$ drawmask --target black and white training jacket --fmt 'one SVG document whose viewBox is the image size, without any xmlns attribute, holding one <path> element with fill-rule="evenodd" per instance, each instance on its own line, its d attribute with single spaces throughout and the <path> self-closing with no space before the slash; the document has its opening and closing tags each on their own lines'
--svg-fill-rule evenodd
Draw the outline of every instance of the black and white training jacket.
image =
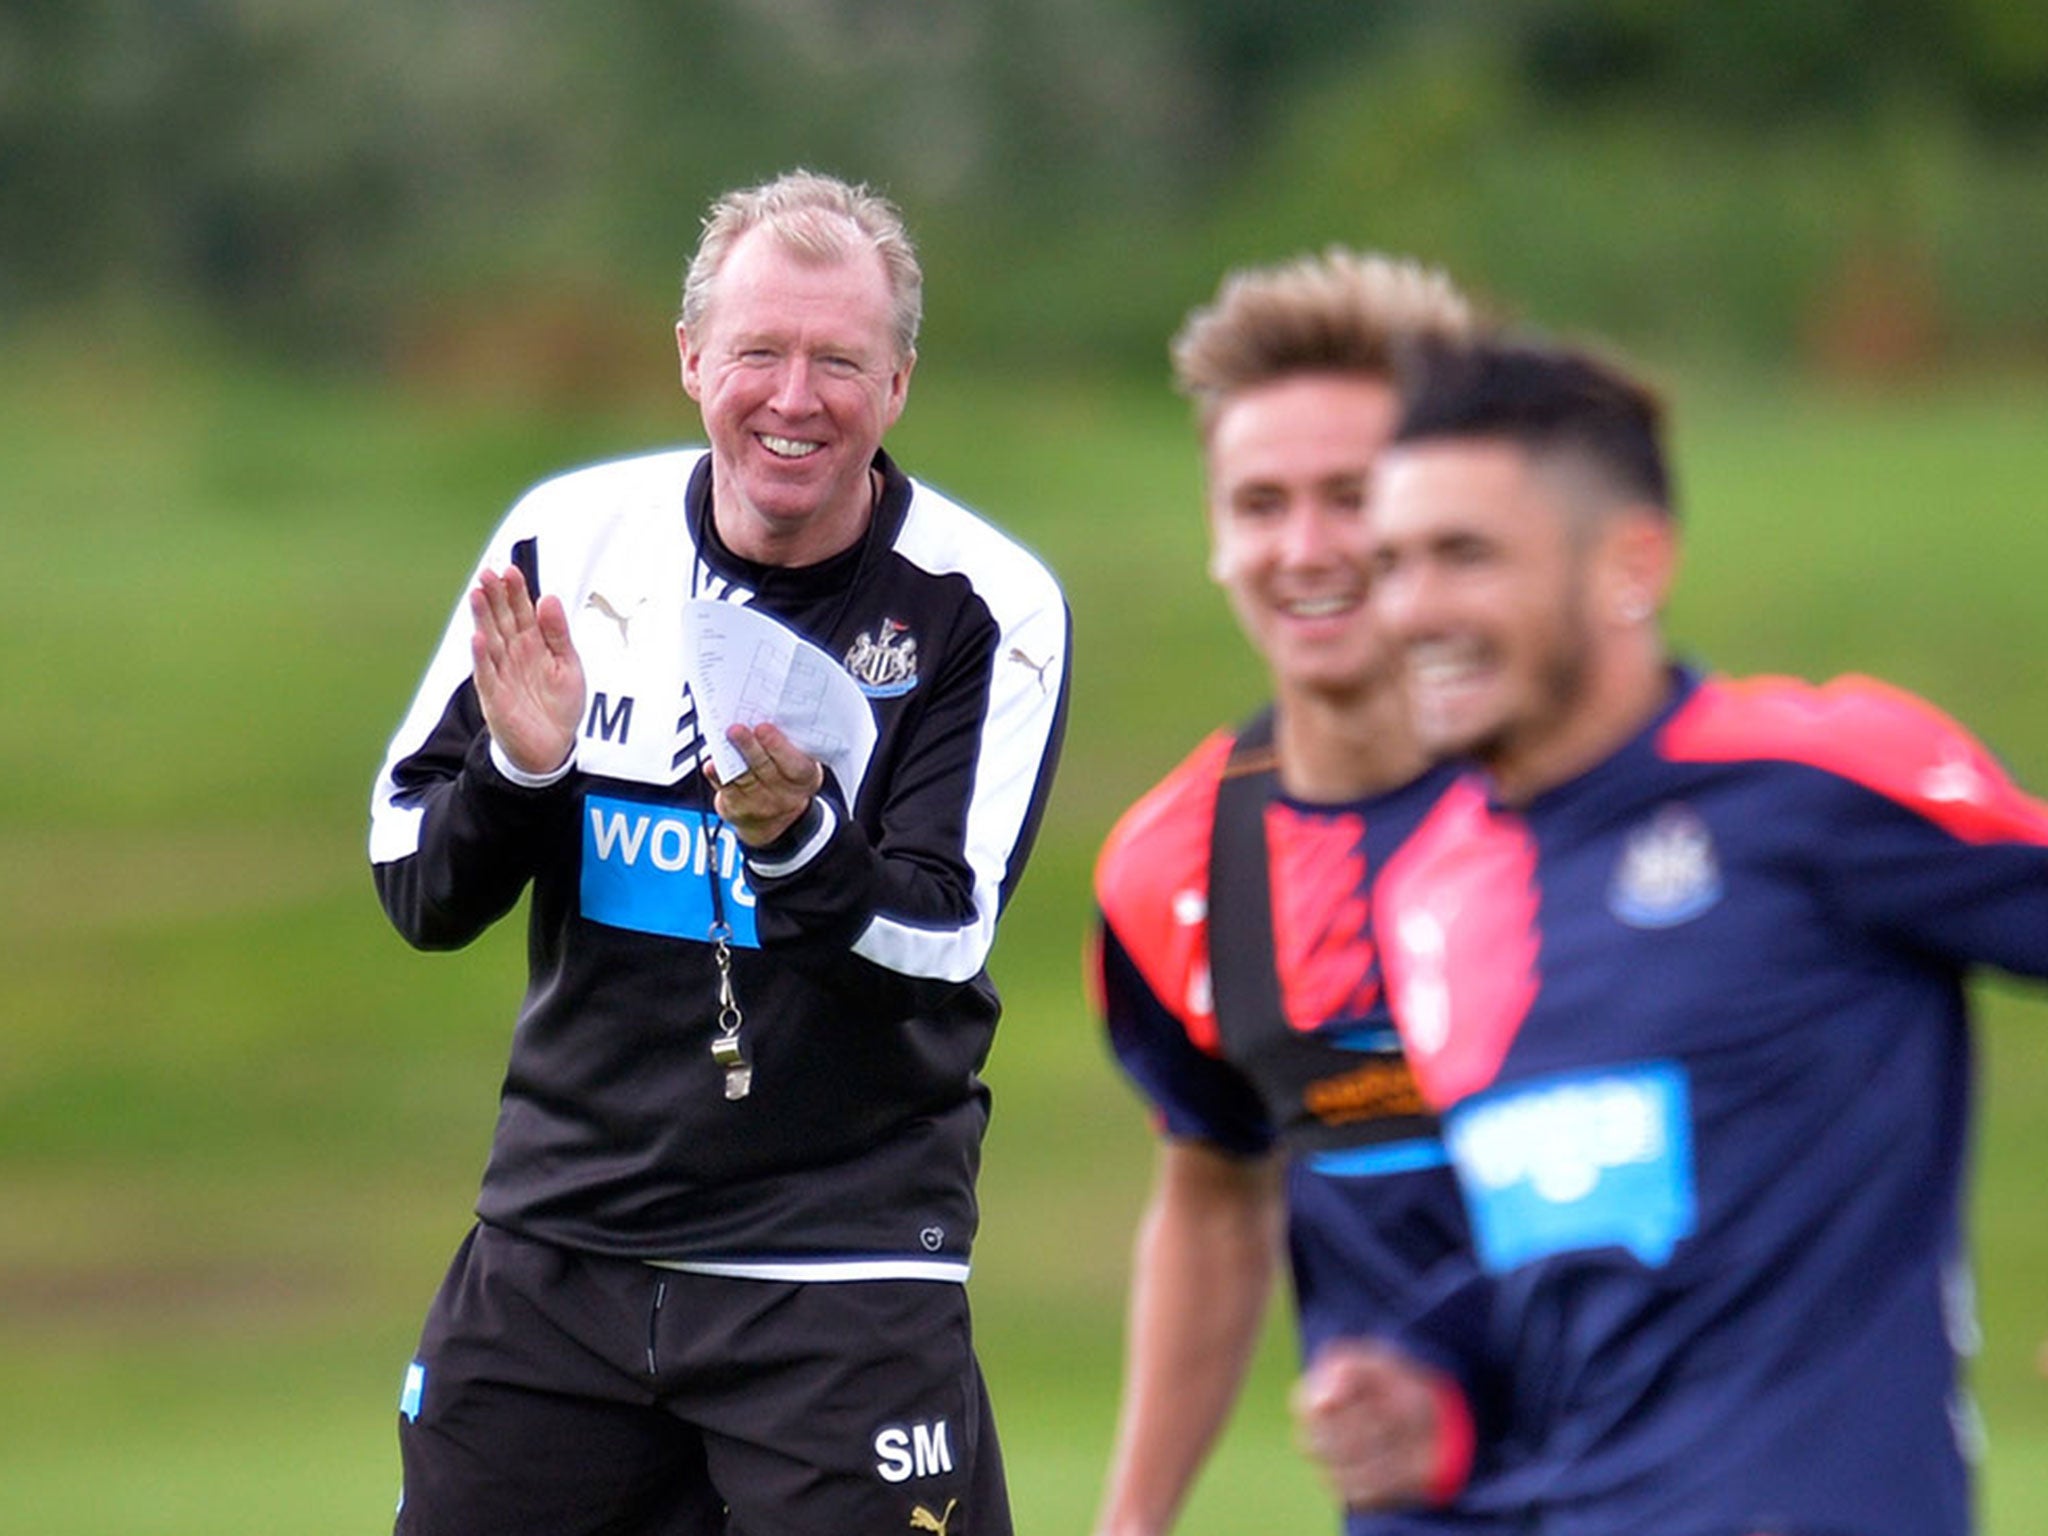
<svg viewBox="0 0 2048 1536">
<path fill-rule="evenodd" d="M 820 1279 L 965 1276 L 976 1219 L 974 1184 L 989 1098 L 980 1078 L 1000 1006 L 985 969 L 999 912 L 1019 879 L 1045 804 L 1065 724 L 1070 617 L 1054 577 L 1015 541 L 877 455 L 886 482 L 869 532 L 855 548 L 813 567 L 761 567 L 724 549 L 711 524 L 709 455 L 684 449 L 596 465 L 543 482 L 516 503 L 482 558 L 494 570 L 517 562 L 564 603 L 586 676 L 586 713 L 570 768 L 547 782 L 519 774 L 492 746 L 471 683 L 469 611 L 461 600 L 375 785 L 369 848 L 381 902 L 407 941 L 430 950 L 467 944 L 531 890 L 528 976 L 477 1213 L 486 1221 L 551 1242 L 717 1273 Z M 831 781 L 808 817 L 770 848 L 746 851 L 712 814 L 682 662 L 681 608 L 694 595 L 745 603 L 779 618 L 845 662 L 872 702 L 879 736 L 857 800 L 849 806 Z M 752 1093 L 732 1102 L 710 1048 L 719 998 L 709 936 L 715 916 L 733 929 L 733 977 L 754 1069 Z"/>
</svg>

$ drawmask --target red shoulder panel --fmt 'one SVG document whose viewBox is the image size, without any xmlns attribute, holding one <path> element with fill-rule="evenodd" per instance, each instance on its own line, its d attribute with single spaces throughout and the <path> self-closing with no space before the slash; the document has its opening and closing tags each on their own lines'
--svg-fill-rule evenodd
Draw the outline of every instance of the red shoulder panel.
<svg viewBox="0 0 2048 1536">
<path fill-rule="evenodd" d="M 1095 868 L 1097 906 L 1156 997 L 1179 1018 L 1195 1045 L 1214 1054 L 1219 1049 L 1209 974 L 1207 897 L 1210 841 L 1219 778 L 1234 737 L 1221 730 L 1210 737 L 1121 817 L 1107 838 Z"/>
<path fill-rule="evenodd" d="M 1269 855 L 1275 961 L 1287 1020 L 1297 1031 L 1310 1032 L 1332 1021 L 1363 1019 L 1375 1002 L 1379 991 L 1378 965 L 1371 936 L 1363 817 L 1351 813 L 1310 815 L 1276 801 L 1266 807 L 1265 826 Z"/>
<path fill-rule="evenodd" d="M 1416 1081 L 1432 1107 L 1445 1109 L 1492 1083 L 1539 991 L 1537 849 L 1525 825 L 1514 815 L 1493 813 L 1479 784 L 1468 778 L 1454 785 L 1386 865 L 1377 889 L 1376 923 L 1389 999 Z"/>
<path fill-rule="evenodd" d="M 1975 844 L 2016 841 L 2048 845 L 2048 805 L 2020 791 L 1993 757 L 1955 721 L 1919 698 L 1867 676 L 1847 676 L 1818 687 L 1793 678 L 1709 679 L 1662 729 L 1657 745 L 1668 759 L 1687 762 L 1784 761 L 1813 766 L 1859 784 L 1915 812 L 1964 841 Z"/>
</svg>

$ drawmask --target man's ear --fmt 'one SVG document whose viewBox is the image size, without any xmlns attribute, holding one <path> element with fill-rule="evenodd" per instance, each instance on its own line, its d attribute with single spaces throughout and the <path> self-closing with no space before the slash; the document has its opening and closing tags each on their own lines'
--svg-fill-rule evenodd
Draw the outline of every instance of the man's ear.
<svg viewBox="0 0 2048 1536">
<path fill-rule="evenodd" d="M 1629 506 L 1612 513 L 1603 543 L 1595 611 L 1605 624 L 1626 628 L 1653 621 L 1663 608 L 1675 579 L 1679 554 L 1676 522 L 1661 509 L 1645 504 Z"/>
<path fill-rule="evenodd" d="M 1208 552 L 1205 567 L 1209 579 L 1219 586 L 1227 586 L 1231 574 L 1230 557 L 1226 547 L 1227 541 L 1222 529 L 1224 513 L 1212 503 L 1207 509 L 1205 519 L 1208 537 Z"/>
<path fill-rule="evenodd" d="M 917 361 L 917 353 L 913 350 L 907 353 L 891 377 L 884 409 L 884 430 L 893 428 L 905 407 L 911 377 Z"/>
<path fill-rule="evenodd" d="M 686 328 L 679 320 L 674 328 L 678 352 L 681 383 L 686 394 L 693 400 L 701 401 L 701 354 L 693 352 Z"/>
</svg>

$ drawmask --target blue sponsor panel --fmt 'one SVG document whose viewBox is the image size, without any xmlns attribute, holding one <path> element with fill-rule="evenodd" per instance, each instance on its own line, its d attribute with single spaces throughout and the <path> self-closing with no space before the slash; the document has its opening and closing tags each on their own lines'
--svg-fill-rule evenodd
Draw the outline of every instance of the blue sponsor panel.
<svg viewBox="0 0 2048 1536">
<path fill-rule="evenodd" d="M 1558 1077 L 1475 1096 L 1456 1106 L 1446 1118 L 1445 1141 L 1466 1198 L 1481 1261 L 1498 1273 L 1549 1256 L 1619 1246 L 1650 1267 L 1661 1267 L 1697 1224 L 1697 1202 L 1688 1083 L 1683 1069 L 1672 1061 Z"/>
<path fill-rule="evenodd" d="M 1328 1037 L 1329 1043 L 1340 1049 L 1364 1053 L 1387 1054 L 1398 1052 L 1402 1049 L 1399 1032 L 1391 1027 L 1382 1026 L 1348 1030 Z"/>
<path fill-rule="evenodd" d="M 1351 1148 L 1326 1150 L 1309 1154 L 1307 1164 L 1315 1172 L 1335 1177 L 1369 1178 L 1443 1167 L 1448 1161 L 1448 1154 L 1441 1141 L 1433 1138 L 1422 1138 Z"/>
<path fill-rule="evenodd" d="M 683 939 L 709 941 L 714 921 L 714 888 L 721 899 L 732 945 L 758 948 L 754 894 L 748 886 L 737 840 L 729 828 L 706 811 L 592 795 L 585 798 L 580 896 L 582 916 L 608 926 Z"/>
</svg>

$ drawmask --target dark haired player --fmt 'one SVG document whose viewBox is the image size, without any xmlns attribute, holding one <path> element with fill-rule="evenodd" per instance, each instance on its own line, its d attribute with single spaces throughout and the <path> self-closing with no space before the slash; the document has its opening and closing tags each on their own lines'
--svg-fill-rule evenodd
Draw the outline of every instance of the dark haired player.
<svg viewBox="0 0 2048 1536">
<path fill-rule="evenodd" d="M 2022 793 L 1975 740 L 1926 703 L 1865 677 L 1826 684 L 1706 676 L 1668 661 L 1658 621 L 1679 550 L 1655 399 L 1616 369 L 1566 350 L 1493 344 L 1440 355 L 1422 373 L 1377 472 L 1372 603 L 1399 654 L 1422 744 L 1476 761 L 1386 868 L 1376 918 L 1391 1000 L 1421 1089 L 1441 1112 L 1512 1367 L 1512 1421 L 1526 1454 L 1515 1498 L 1532 1530 L 1581 1536 L 1959 1536 L 1969 1529 L 1973 1420 L 1957 1368 L 1974 1330 L 1961 1218 L 1971 1049 L 1963 983 L 1973 965 L 2048 975 L 2048 806 Z"/>
</svg>

